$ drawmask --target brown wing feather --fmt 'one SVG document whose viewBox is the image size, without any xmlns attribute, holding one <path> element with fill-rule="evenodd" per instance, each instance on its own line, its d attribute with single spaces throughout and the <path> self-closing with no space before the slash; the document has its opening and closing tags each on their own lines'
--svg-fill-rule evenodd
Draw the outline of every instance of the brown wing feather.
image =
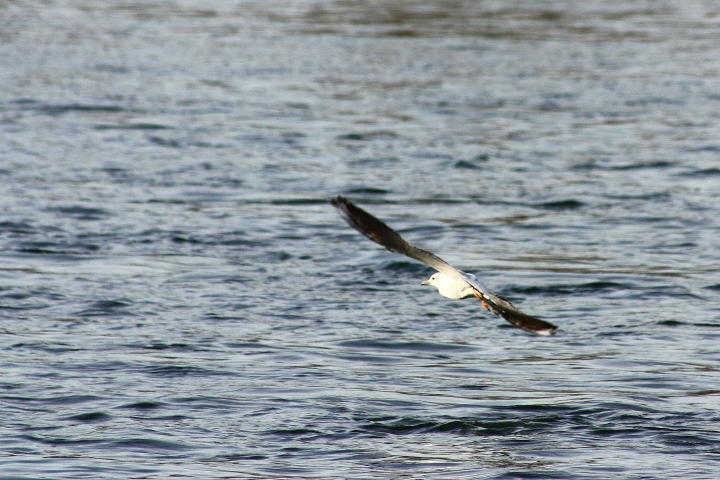
<svg viewBox="0 0 720 480">
<path fill-rule="evenodd" d="M 526 314 L 518 310 L 510 301 L 491 292 L 490 293 L 490 298 L 486 299 L 490 305 L 495 314 L 501 316 L 510 323 L 524 330 L 541 335 L 551 335 L 558 327 L 548 322 Z"/>
<path fill-rule="evenodd" d="M 392 252 L 402 254 L 426 264 L 434 269 L 453 276 L 461 276 L 459 271 L 432 253 L 413 246 L 401 237 L 396 231 L 380 220 L 364 210 L 358 207 L 346 198 L 338 196 L 332 199 L 332 203 L 338 210 L 348 224 L 367 237 Z"/>
</svg>

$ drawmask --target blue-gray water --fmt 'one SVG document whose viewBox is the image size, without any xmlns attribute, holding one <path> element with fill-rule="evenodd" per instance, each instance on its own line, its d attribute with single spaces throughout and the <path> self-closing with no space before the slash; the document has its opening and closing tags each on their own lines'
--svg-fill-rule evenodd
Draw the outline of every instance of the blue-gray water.
<svg viewBox="0 0 720 480">
<path fill-rule="evenodd" d="M 0 2 L 0 475 L 4 478 L 504 478 L 712 478 L 720 467 L 720 8 L 710 3 L 665 2 L 285 1 L 100 1 Z M 534 337 L 483 311 L 477 301 L 451 302 L 421 284 L 431 269 L 385 251 L 347 226 L 328 203 L 340 192 L 400 230 L 407 239 L 481 278 L 524 310 L 561 326 L 553 338 Z"/>
</svg>

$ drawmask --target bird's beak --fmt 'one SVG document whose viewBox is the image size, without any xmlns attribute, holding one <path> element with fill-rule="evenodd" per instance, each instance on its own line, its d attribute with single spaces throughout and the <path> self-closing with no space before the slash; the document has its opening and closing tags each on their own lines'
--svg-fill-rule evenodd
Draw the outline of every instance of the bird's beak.
<svg viewBox="0 0 720 480">
<path fill-rule="evenodd" d="M 422 282 L 421 286 L 422 285 L 429 285 L 430 283 L 430 281 L 429 280 Z"/>
</svg>

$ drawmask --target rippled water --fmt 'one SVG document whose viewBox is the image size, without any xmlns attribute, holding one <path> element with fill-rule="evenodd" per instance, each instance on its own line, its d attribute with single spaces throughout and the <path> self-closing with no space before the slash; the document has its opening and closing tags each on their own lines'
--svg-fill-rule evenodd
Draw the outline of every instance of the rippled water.
<svg viewBox="0 0 720 480">
<path fill-rule="evenodd" d="M 288 478 L 709 478 L 716 475 L 720 450 L 720 51 L 717 47 L 720 9 L 675 2 L 389 2 L 194 2 L 67 2 L 0 2 L 0 349 L 0 470 L 4 478 Z M 339 192 L 399 229 L 410 241 L 479 276 L 525 311 L 561 326 L 550 339 L 528 335 L 482 310 L 476 301 L 453 302 L 420 285 L 432 270 L 383 250 L 349 228 L 328 203 Z"/>
</svg>

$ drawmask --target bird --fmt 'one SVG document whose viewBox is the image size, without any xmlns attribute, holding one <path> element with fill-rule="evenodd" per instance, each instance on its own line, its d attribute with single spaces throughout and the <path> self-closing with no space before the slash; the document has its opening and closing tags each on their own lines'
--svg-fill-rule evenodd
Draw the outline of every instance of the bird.
<svg viewBox="0 0 720 480">
<path fill-rule="evenodd" d="M 431 252 L 413 246 L 398 233 L 382 221 L 353 203 L 341 194 L 331 199 L 331 203 L 347 223 L 366 237 L 384 247 L 391 252 L 401 254 L 430 266 L 437 271 L 421 285 L 435 286 L 439 293 L 446 298 L 457 300 L 473 297 L 478 298 L 484 308 L 503 318 L 512 324 L 528 332 L 539 335 L 552 335 L 558 327 L 548 322 L 521 312 L 508 300 L 490 291 L 484 282 L 473 274 L 458 270 Z"/>
</svg>

